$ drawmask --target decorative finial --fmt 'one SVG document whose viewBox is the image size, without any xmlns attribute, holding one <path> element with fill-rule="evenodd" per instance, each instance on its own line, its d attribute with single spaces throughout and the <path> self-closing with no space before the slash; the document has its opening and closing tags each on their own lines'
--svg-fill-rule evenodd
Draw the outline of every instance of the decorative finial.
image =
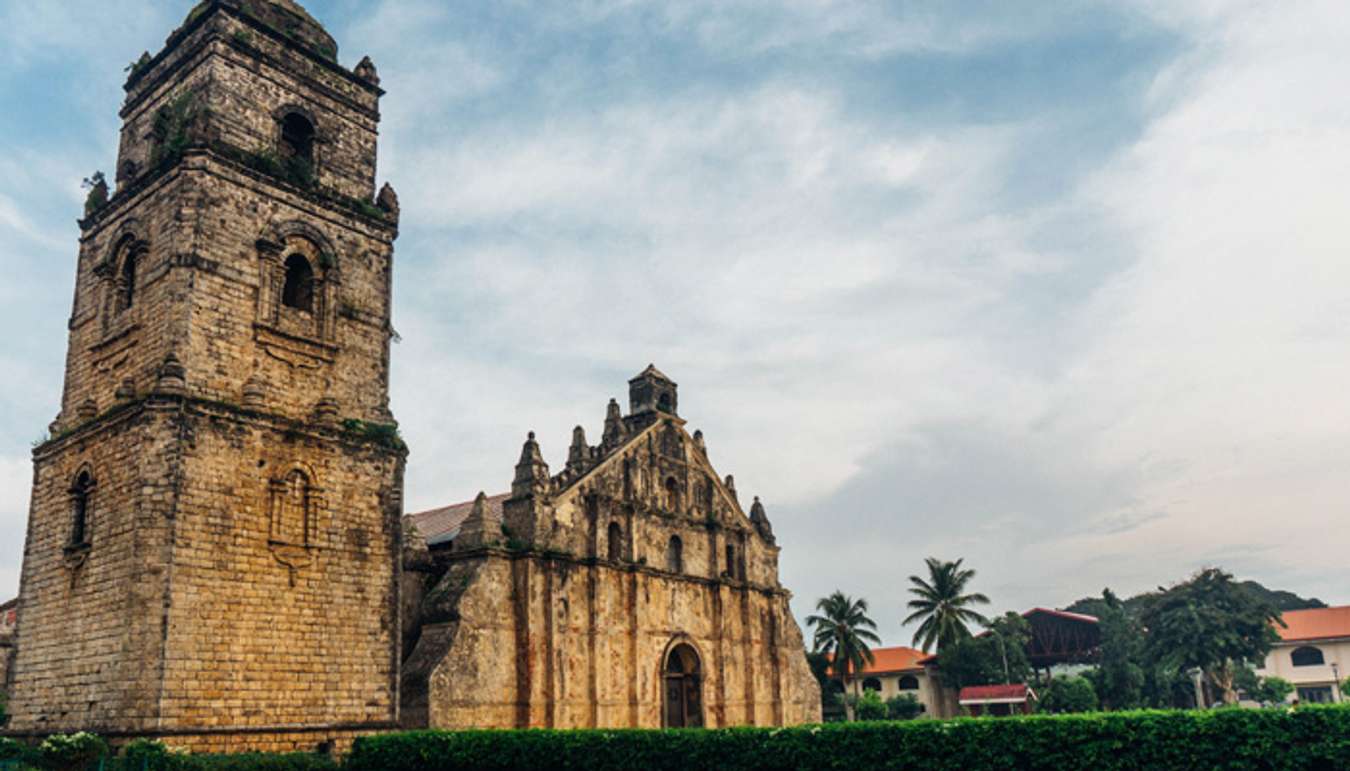
<svg viewBox="0 0 1350 771">
<path fill-rule="evenodd" d="M 371 58 L 367 55 L 362 58 L 353 71 L 356 76 L 376 86 L 380 85 L 380 79 L 376 68 Z"/>
<path fill-rule="evenodd" d="M 765 509 L 758 496 L 755 495 L 749 518 L 756 530 L 763 539 L 771 545 L 775 544 L 775 539 L 773 533 L 771 524 L 766 514 Z"/>
<path fill-rule="evenodd" d="M 548 467 L 543 459 L 534 432 L 530 431 L 522 449 L 521 457 L 516 467 L 512 488 L 513 497 L 523 497 L 548 493 L 551 481 Z"/>
<path fill-rule="evenodd" d="M 397 223 L 400 213 L 399 198 L 393 187 L 387 182 L 382 187 L 377 195 L 376 202 L 378 208 L 385 212 L 388 218 Z"/>
<path fill-rule="evenodd" d="M 169 351 L 159 369 L 155 390 L 160 394 L 175 395 L 181 395 L 186 392 L 186 377 L 185 368 L 173 352 Z"/>
</svg>

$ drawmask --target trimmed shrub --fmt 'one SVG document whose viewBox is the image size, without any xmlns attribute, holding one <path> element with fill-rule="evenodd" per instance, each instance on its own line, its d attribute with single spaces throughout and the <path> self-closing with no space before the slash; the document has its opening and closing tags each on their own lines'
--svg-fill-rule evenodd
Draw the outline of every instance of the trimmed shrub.
<svg viewBox="0 0 1350 771">
<path fill-rule="evenodd" d="M 885 703 L 881 698 L 878 692 L 866 689 L 861 697 L 849 697 L 854 707 L 856 719 L 864 721 L 878 721 L 887 719 L 887 708 Z"/>
<path fill-rule="evenodd" d="M 923 707 L 917 699 L 912 694 L 901 694 L 886 700 L 887 714 L 891 720 L 908 720 L 916 718 L 923 712 Z"/>
<path fill-rule="evenodd" d="M 157 749 L 148 746 L 134 752 L 129 745 L 124 756 L 105 762 L 104 771 L 337 771 L 339 764 L 326 756 L 307 753 L 273 754 L 254 753 L 229 755 L 194 755 L 171 752 L 159 745 Z"/>
<path fill-rule="evenodd" d="M 444 771 L 543 768 L 627 771 L 636 768 L 660 771 L 791 769 L 919 769 L 977 771 L 984 769 L 1128 770 L 1159 769 L 1330 769 L 1350 767 L 1350 708 L 1334 706 L 1281 710 L 1150 711 L 1075 715 L 838 724 L 783 729 L 518 731 L 415 732 L 358 738 L 346 767 L 351 771 Z"/>
<path fill-rule="evenodd" d="M 39 745 L 38 752 L 43 767 L 57 771 L 81 771 L 110 754 L 110 748 L 106 741 L 97 735 L 85 732 L 70 734 L 52 734 Z"/>
</svg>

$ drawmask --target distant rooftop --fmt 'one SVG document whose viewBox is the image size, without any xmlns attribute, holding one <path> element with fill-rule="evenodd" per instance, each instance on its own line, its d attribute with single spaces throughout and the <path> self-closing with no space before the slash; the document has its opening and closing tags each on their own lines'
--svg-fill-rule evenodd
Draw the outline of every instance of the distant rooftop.
<svg viewBox="0 0 1350 771">
<path fill-rule="evenodd" d="M 1275 625 L 1276 630 L 1282 640 L 1287 642 L 1339 638 L 1350 638 L 1350 606 L 1332 607 L 1285 611 L 1281 615 L 1286 626 Z"/>
</svg>

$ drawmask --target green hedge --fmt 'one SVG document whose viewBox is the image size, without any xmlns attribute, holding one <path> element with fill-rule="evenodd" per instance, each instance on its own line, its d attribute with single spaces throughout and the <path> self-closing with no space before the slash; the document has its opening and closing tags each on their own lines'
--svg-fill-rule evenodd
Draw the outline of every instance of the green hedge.
<svg viewBox="0 0 1350 771">
<path fill-rule="evenodd" d="M 346 764 L 347 771 L 447 771 L 534 768 L 671 771 L 777 769 L 909 769 L 979 771 L 986 769 L 1300 769 L 1350 769 L 1350 707 L 1306 707 L 1294 710 L 1151 711 L 1076 715 L 841 724 L 786 729 L 519 731 L 415 732 L 359 738 Z"/>
<path fill-rule="evenodd" d="M 0 739 L 0 771 L 8 771 L 16 765 L 20 769 L 35 769 L 39 771 L 79 771 L 85 769 L 107 771 L 337 771 L 340 767 L 336 761 L 320 755 L 307 753 L 273 754 L 196 755 L 172 753 L 156 742 L 133 742 L 117 756 L 84 756 L 46 743 L 41 747 L 31 747 L 6 739 Z"/>
</svg>

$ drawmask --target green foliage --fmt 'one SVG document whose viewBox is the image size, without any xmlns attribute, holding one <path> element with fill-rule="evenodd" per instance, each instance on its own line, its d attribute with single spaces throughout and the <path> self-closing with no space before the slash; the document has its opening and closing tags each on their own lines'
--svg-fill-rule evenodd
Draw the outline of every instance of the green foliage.
<svg viewBox="0 0 1350 771">
<path fill-rule="evenodd" d="M 16 761 L 30 764 L 36 762 L 36 754 L 33 749 L 22 743 L 12 739 L 0 737 L 0 762 L 8 761 L 12 762 Z"/>
<path fill-rule="evenodd" d="M 1145 608 L 1140 620 L 1147 630 L 1146 651 L 1150 659 L 1175 672 L 1198 669 L 1227 701 L 1235 701 L 1234 677 L 1244 661 L 1261 661 L 1279 638 L 1271 623 L 1282 623 L 1279 612 L 1270 603 L 1233 581 L 1232 575 L 1214 567 L 1197 572 L 1191 579 L 1160 592 Z"/>
<path fill-rule="evenodd" d="M 1101 636 L 1099 666 L 1088 675 L 1104 708 L 1117 710 L 1144 707 L 1144 687 L 1146 680 L 1144 656 L 1144 630 L 1136 618 L 1127 611 L 1124 605 L 1109 589 L 1104 589 L 1098 619 L 1098 626 Z"/>
<path fill-rule="evenodd" d="M 881 698 L 878 692 L 866 688 L 860 697 L 851 695 L 847 697 L 854 711 L 855 719 L 863 721 L 877 721 L 887 719 L 888 715 L 887 705 Z"/>
<path fill-rule="evenodd" d="M 954 688 L 1009 682 L 1014 683 L 1025 682 L 1032 672 L 1026 650 L 1030 635 L 1029 623 L 1018 614 L 1010 612 L 988 623 L 987 633 L 976 637 L 965 637 L 948 644 L 948 648 L 940 655 L 940 666 L 944 682 Z"/>
<path fill-rule="evenodd" d="M 832 661 L 834 673 L 846 691 L 850 673 L 858 673 L 874 660 L 870 646 L 881 642 L 875 631 L 877 625 L 868 615 L 868 603 L 863 597 L 856 600 L 836 590 L 831 596 L 819 599 L 816 606 L 818 613 L 807 616 L 807 623 L 814 631 L 812 651 L 824 655 Z M 852 719 L 851 707 L 846 703 Z"/>
<path fill-rule="evenodd" d="M 654 731 L 631 730 L 417 732 L 358 738 L 346 767 L 350 771 L 444 771 L 537 768 L 615 771 L 639 768 L 649 771 L 796 769 L 930 769 L 937 771 L 1000 769 L 1037 769 L 1113 771 L 1128 769 L 1294 769 L 1350 767 L 1350 707 L 1309 707 L 1296 710 L 1226 710 L 1183 712 L 1141 712 L 975 719 L 843 723 L 782 729 L 755 728 Z"/>
<path fill-rule="evenodd" d="M 919 701 L 911 694 L 901 694 L 886 700 L 887 715 L 890 720 L 908 720 L 916 718 L 923 712 L 923 708 Z"/>
<path fill-rule="evenodd" d="M 396 424 L 384 424 L 350 418 L 342 422 L 342 429 L 349 434 L 355 435 L 390 449 L 402 451 L 406 449 L 406 444 L 403 440 Z"/>
<path fill-rule="evenodd" d="M 192 129 L 198 117 L 198 108 L 196 96 L 190 92 L 185 92 L 169 100 L 156 111 L 151 130 L 151 135 L 154 143 L 150 158 L 150 166 L 154 168 L 171 165 L 180 159 L 184 151 L 192 143 Z"/>
<path fill-rule="evenodd" d="M 152 58 L 148 51 L 143 51 L 140 57 L 136 60 L 127 65 L 124 71 L 128 73 L 128 80 L 134 80 L 138 78 L 142 75 L 149 69 L 152 62 Z"/>
<path fill-rule="evenodd" d="M 109 189 L 103 172 L 97 170 L 91 177 L 85 178 L 82 182 L 82 188 L 89 190 L 84 205 L 84 216 L 89 217 L 107 205 L 109 198 Z"/>
<path fill-rule="evenodd" d="M 1278 677 L 1259 677 L 1254 670 L 1249 667 L 1243 667 L 1236 672 L 1233 681 L 1234 686 L 1241 691 L 1251 700 L 1267 706 L 1282 704 L 1289 695 L 1294 692 L 1295 686 L 1285 679 Z"/>
<path fill-rule="evenodd" d="M 1289 591 L 1269 589 L 1253 579 L 1240 582 L 1240 586 L 1271 604 L 1278 610 L 1282 611 L 1328 607 L 1319 598 L 1305 598 Z M 1104 601 L 1100 598 L 1089 597 L 1081 599 L 1066 607 L 1066 611 L 1085 614 L 1101 618 Z M 1145 606 L 1157 596 L 1157 592 L 1147 592 L 1121 601 L 1127 613 L 1137 618 Z"/>
<path fill-rule="evenodd" d="M 107 757 L 110 753 L 110 748 L 106 741 L 97 735 L 85 732 L 72 734 L 55 734 L 48 737 L 38 746 L 38 753 L 43 767 L 55 771 L 82 771 L 101 758 Z"/>
<path fill-rule="evenodd" d="M 1035 689 L 1039 698 L 1037 710 L 1044 713 L 1053 714 L 1080 713 L 1094 711 L 1098 706 L 1098 698 L 1091 682 L 1083 676 L 1053 678 Z"/>
<path fill-rule="evenodd" d="M 914 575 L 909 578 L 912 585 L 909 590 L 916 598 L 908 602 L 907 606 L 912 612 L 902 623 L 921 622 L 914 635 L 913 642 L 927 652 L 936 644 L 939 653 L 958 641 L 970 636 L 967 624 L 986 623 L 986 618 L 969 606 L 989 603 L 988 597 L 980 593 L 967 593 L 967 587 L 976 575 L 974 569 L 962 569 L 963 558 L 952 562 L 944 562 L 931 557 L 926 560 L 929 576 L 927 580 Z"/>
</svg>

